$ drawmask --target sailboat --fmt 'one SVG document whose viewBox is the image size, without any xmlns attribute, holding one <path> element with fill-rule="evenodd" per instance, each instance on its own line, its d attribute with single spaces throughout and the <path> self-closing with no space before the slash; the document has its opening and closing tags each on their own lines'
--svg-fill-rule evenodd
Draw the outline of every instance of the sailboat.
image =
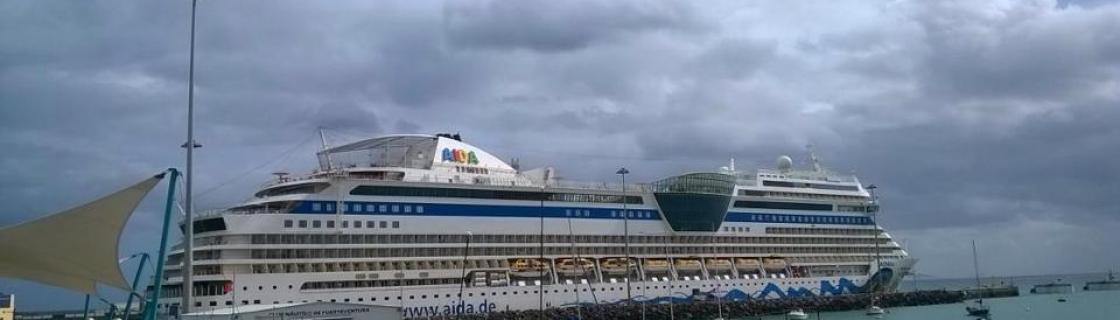
<svg viewBox="0 0 1120 320">
<path fill-rule="evenodd" d="M 966 306 L 967 315 L 984 317 L 988 316 L 990 313 L 988 306 L 984 305 L 982 295 L 979 291 L 980 287 L 981 287 L 979 275 L 978 260 L 977 256 L 975 240 L 972 240 L 972 248 L 974 264 L 974 268 L 976 283 L 976 287 L 978 298 L 973 305 Z"/>
</svg>

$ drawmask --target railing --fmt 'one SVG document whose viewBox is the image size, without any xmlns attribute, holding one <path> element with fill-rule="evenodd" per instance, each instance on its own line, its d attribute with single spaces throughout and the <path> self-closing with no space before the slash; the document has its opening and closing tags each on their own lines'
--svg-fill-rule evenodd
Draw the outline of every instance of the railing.
<svg viewBox="0 0 1120 320">
<path fill-rule="evenodd" d="M 403 180 L 352 175 L 347 171 L 343 170 L 327 173 L 319 172 L 308 175 L 286 178 L 267 182 L 260 188 L 266 188 L 283 183 L 335 177 L 348 180 L 369 181 L 415 182 L 428 183 L 441 183 L 455 185 L 476 185 L 480 186 L 514 188 L 541 187 L 541 185 L 521 176 L 515 176 L 511 178 L 499 178 L 483 176 L 465 179 L 461 176 L 451 174 L 425 173 L 424 174 L 409 172 L 409 174 L 418 174 L 423 178 Z M 544 188 L 557 188 L 608 191 L 622 191 L 622 185 L 618 183 L 590 182 L 554 180 L 545 183 Z M 635 193 L 650 192 L 649 184 L 626 184 L 626 191 Z"/>
<path fill-rule="evenodd" d="M 822 172 L 795 170 L 785 171 L 769 169 L 758 169 L 757 172 L 764 174 L 782 175 L 789 179 L 795 179 L 810 180 L 826 182 L 857 182 L 856 177 L 849 175 L 838 175 L 828 171 Z"/>
</svg>

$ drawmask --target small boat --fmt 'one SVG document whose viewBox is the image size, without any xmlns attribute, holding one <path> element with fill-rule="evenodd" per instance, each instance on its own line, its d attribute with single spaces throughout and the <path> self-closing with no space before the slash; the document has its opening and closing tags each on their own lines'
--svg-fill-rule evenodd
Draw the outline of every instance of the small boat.
<svg viewBox="0 0 1120 320">
<path fill-rule="evenodd" d="M 974 264 L 974 268 L 977 290 L 977 295 L 978 299 L 971 305 L 965 307 L 966 311 L 969 316 L 985 317 L 989 316 L 990 312 L 989 307 L 983 304 L 983 294 L 979 291 L 981 287 L 979 272 L 978 261 L 975 240 L 972 240 L 972 247 Z"/>
<path fill-rule="evenodd" d="M 669 270 L 669 263 L 667 259 L 661 258 L 648 258 L 644 260 L 643 265 L 644 269 L 648 272 L 664 272 Z"/>
<path fill-rule="evenodd" d="M 594 271 L 595 269 L 594 263 L 591 259 L 583 258 L 576 259 L 574 258 L 567 258 L 563 259 L 559 259 L 556 264 L 557 272 L 561 273 L 561 274 L 570 276 L 575 275 L 583 275 Z"/>
<path fill-rule="evenodd" d="M 763 263 L 764 269 L 769 273 L 784 272 L 787 266 L 785 258 L 771 257 L 769 258 L 764 258 Z"/>
<path fill-rule="evenodd" d="M 798 320 L 803 320 L 808 319 L 808 314 L 805 313 L 802 309 L 798 308 L 787 313 L 786 317 L 787 319 Z"/>
<path fill-rule="evenodd" d="M 1060 298 L 1056 300 L 1059 302 L 1067 302 L 1067 299 L 1063 298 Z"/>
<path fill-rule="evenodd" d="M 709 258 L 705 259 L 706 267 L 710 270 L 716 270 L 723 271 L 732 269 L 732 264 L 729 259 L 721 258 Z"/>
<path fill-rule="evenodd" d="M 1099 281 L 1095 281 L 1087 282 L 1083 287 L 1083 291 L 1107 291 L 1120 290 L 1120 281 L 1115 280 L 1112 272 L 1110 269 L 1107 280 Z"/>
<path fill-rule="evenodd" d="M 973 305 L 966 306 L 966 311 L 970 316 L 974 316 L 985 317 L 989 315 L 990 311 L 988 307 L 980 302 L 978 302 Z"/>
<path fill-rule="evenodd" d="M 699 258 L 680 258 L 676 259 L 674 264 L 677 271 L 700 271 L 702 268 Z"/>
<path fill-rule="evenodd" d="M 627 274 L 627 259 L 623 257 L 624 258 L 605 258 L 601 260 L 601 271 L 606 274 Z M 632 270 L 636 270 L 637 268 L 636 263 L 632 258 L 629 262 L 629 265 Z"/>
<path fill-rule="evenodd" d="M 882 315 L 886 313 L 886 311 L 880 307 L 874 305 L 870 305 L 866 312 L 866 315 Z"/>
<path fill-rule="evenodd" d="M 541 278 L 547 276 L 550 268 L 549 261 L 536 258 L 519 258 L 517 259 L 511 259 L 510 264 L 510 274 L 518 277 L 535 278 Z"/>
<path fill-rule="evenodd" d="M 734 258 L 735 267 L 741 271 L 758 271 L 761 267 L 761 262 L 756 258 Z"/>
</svg>

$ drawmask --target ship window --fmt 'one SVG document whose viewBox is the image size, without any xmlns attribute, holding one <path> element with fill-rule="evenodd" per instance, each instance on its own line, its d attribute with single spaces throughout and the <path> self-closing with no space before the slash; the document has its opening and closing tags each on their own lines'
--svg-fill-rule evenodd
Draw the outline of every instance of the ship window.
<svg viewBox="0 0 1120 320">
<path fill-rule="evenodd" d="M 791 187 L 789 188 L 795 187 L 794 183 L 785 181 L 781 181 L 763 180 L 763 184 L 764 186 L 785 187 Z"/>
<path fill-rule="evenodd" d="M 375 221 L 367 221 L 366 223 L 366 227 L 369 228 L 375 228 Z"/>
<path fill-rule="evenodd" d="M 380 221 L 379 223 L 379 227 L 382 228 L 387 228 L 387 222 L 385 221 Z"/>
<path fill-rule="evenodd" d="M 307 220 L 300 220 L 298 224 L 300 228 L 307 228 Z"/>
<path fill-rule="evenodd" d="M 325 205 L 325 210 L 328 211 L 334 211 L 334 205 L 332 203 L 328 203 L 326 204 Z"/>
<path fill-rule="evenodd" d="M 735 201 L 734 207 L 739 208 L 751 208 L 774 209 L 799 210 L 826 211 L 830 211 L 833 209 L 831 204 L 800 203 L 792 202 L 753 201 Z"/>
<path fill-rule="evenodd" d="M 318 211 L 322 210 L 321 205 L 320 203 L 312 203 L 311 208 L 312 211 Z"/>
<path fill-rule="evenodd" d="M 341 228 L 349 228 L 349 221 L 342 221 L 341 226 Z"/>
<path fill-rule="evenodd" d="M 417 205 L 416 208 L 416 212 L 419 213 L 424 213 L 424 207 L 419 205 Z"/>
<path fill-rule="evenodd" d="M 227 230 L 226 225 L 223 219 L 219 217 L 220 218 L 214 218 L 194 221 L 193 226 L 193 233 L 195 234 L 207 232 Z"/>
<path fill-rule="evenodd" d="M 362 212 L 362 205 L 360 204 L 354 204 L 353 203 L 351 212 Z"/>
<path fill-rule="evenodd" d="M 382 205 L 379 205 L 379 210 L 377 211 L 384 213 L 384 212 L 388 212 L 387 207 L 388 206 L 384 204 L 380 204 Z"/>
<path fill-rule="evenodd" d="M 333 221 L 328 220 L 327 222 L 326 220 L 326 227 L 329 228 L 335 228 L 335 222 Z"/>
<path fill-rule="evenodd" d="M 745 196 L 765 196 L 765 193 L 761 191 L 749 190 L 740 190 L 740 195 Z"/>
<path fill-rule="evenodd" d="M 410 197 L 435 197 L 468 198 L 511 200 L 517 200 L 571 202 L 622 203 L 624 198 L 626 203 L 635 204 L 642 204 L 642 198 L 638 196 L 629 196 L 594 194 L 557 193 L 533 191 L 494 190 L 478 189 L 440 188 L 410 187 L 359 186 L 358 186 L 351 190 L 350 194 L 357 195 L 405 196 Z"/>
<path fill-rule="evenodd" d="M 312 223 L 312 227 L 315 228 L 321 228 L 321 221 L 317 220 L 313 220 Z"/>
<path fill-rule="evenodd" d="M 400 225 L 399 221 L 393 221 L 392 224 L 392 228 L 399 228 L 400 226 Z"/>
<path fill-rule="evenodd" d="M 360 221 L 355 220 L 353 223 L 353 227 L 356 228 L 362 228 L 362 222 Z"/>
<path fill-rule="evenodd" d="M 394 213 L 398 213 L 400 209 L 400 206 L 398 205 L 392 205 L 391 207 L 391 211 Z"/>
<path fill-rule="evenodd" d="M 293 226 L 293 221 L 291 220 L 284 220 L 284 227 L 287 228 L 292 228 Z"/>
<path fill-rule="evenodd" d="M 403 207 L 404 209 L 404 213 L 411 213 L 412 210 L 412 206 L 408 205 L 404 205 Z"/>
</svg>

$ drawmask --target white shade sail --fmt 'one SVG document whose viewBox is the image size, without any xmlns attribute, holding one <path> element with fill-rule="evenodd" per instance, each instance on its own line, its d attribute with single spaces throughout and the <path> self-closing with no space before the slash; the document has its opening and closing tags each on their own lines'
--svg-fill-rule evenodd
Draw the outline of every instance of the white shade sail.
<svg viewBox="0 0 1120 320">
<path fill-rule="evenodd" d="M 91 202 L 57 213 L 24 223 L 0 228 L 0 277 L 18 278 L 66 288 L 95 295 L 97 283 L 130 290 L 130 286 L 122 274 L 118 262 L 118 248 L 120 236 L 127 221 L 139 203 L 161 178 L 161 174 Z"/>
</svg>

